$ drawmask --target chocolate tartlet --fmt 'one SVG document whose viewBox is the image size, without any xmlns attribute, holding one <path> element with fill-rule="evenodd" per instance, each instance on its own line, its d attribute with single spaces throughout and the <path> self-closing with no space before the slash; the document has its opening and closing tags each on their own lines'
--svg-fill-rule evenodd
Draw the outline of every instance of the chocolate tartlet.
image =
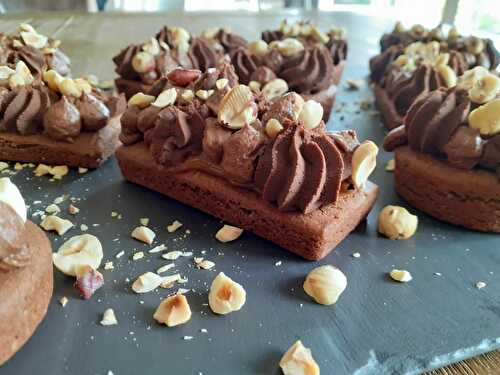
<svg viewBox="0 0 500 375">
<path fill-rule="evenodd" d="M 53 70 L 45 71 L 40 78 L 35 77 L 21 60 L 15 67 L 1 66 L 0 70 L 6 74 L 3 84 L 0 88 L 0 159 L 16 161 L 96 168 L 112 155 L 119 144 L 118 138 L 120 131 L 119 117 L 125 108 L 125 100 L 107 94 L 92 86 L 85 79 L 76 79 L 64 78 Z"/>
<path fill-rule="evenodd" d="M 253 93 L 249 87 L 239 83 L 231 65 L 226 63 L 197 76 L 191 70 L 177 69 L 157 97 L 139 94 L 130 99 L 128 108 L 123 115 L 121 139 L 124 145 L 117 150 L 117 157 L 124 177 L 130 181 L 162 193 L 272 241 L 307 259 L 322 259 L 368 215 L 378 194 L 378 187 L 366 180 L 375 166 L 376 146 L 371 142 L 359 143 L 353 131 L 328 133 L 322 120 L 321 105 L 311 100 L 304 102 L 301 96 L 293 92 L 280 95 L 268 100 L 264 95 Z"/>
<path fill-rule="evenodd" d="M 15 66 L 18 61 L 23 61 L 28 67 L 35 77 L 40 77 L 44 71 L 51 69 L 63 76 L 70 74 L 70 60 L 66 54 L 59 49 L 60 41 L 49 38 L 39 33 L 29 24 L 20 24 L 18 33 L 11 35 L 0 33 L 0 66 Z"/>
<path fill-rule="evenodd" d="M 371 60 L 373 86 L 376 106 L 380 111 L 384 124 L 389 130 L 401 125 L 404 116 L 414 101 L 420 96 L 442 87 L 451 87 L 456 83 L 457 77 L 467 69 L 467 65 L 463 55 L 455 51 L 442 52 L 439 43 L 434 41 L 427 43 L 416 42 L 403 49 L 400 45 L 390 47 L 381 55 Z"/>
<path fill-rule="evenodd" d="M 53 288 L 52 253 L 50 244 L 44 233 L 34 224 L 26 219 L 26 209 L 21 194 L 8 178 L 0 178 L 0 302 L 0 357 L 0 366 L 16 353 L 31 336 L 46 314 Z"/>
<path fill-rule="evenodd" d="M 225 29 L 205 30 L 201 36 L 193 36 L 185 29 L 178 27 L 170 27 L 164 26 L 148 43 L 131 45 L 122 50 L 113 60 L 116 66 L 115 71 L 120 77 L 115 80 L 116 87 L 120 93 L 124 93 L 127 99 L 139 92 L 148 92 L 154 82 L 163 77 L 172 70 L 178 67 L 189 69 L 195 69 L 203 71 L 216 66 L 224 60 L 227 54 L 240 47 L 244 47 L 248 44 L 245 39 Z"/>
<path fill-rule="evenodd" d="M 477 67 L 467 72 L 460 78 L 456 87 L 436 90 L 421 96 L 411 107 L 404 120 L 404 124 L 389 133 L 383 143 L 386 150 L 395 152 L 396 167 L 395 172 L 395 188 L 399 194 L 417 208 L 441 220 L 480 231 L 500 232 L 500 79 L 483 68 Z"/>
<path fill-rule="evenodd" d="M 398 21 L 393 30 L 389 33 L 384 34 L 380 41 L 380 46 L 381 54 L 395 46 L 399 46 L 403 48 L 415 42 L 422 42 L 427 43 L 433 41 L 440 42 L 442 52 L 455 50 L 463 55 L 470 69 L 476 66 L 482 66 L 489 70 L 494 70 L 500 62 L 500 55 L 492 40 L 487 38 L 480 38 L 473 36 L 464 36 L 459 33 L 455 27 L 451 28 L 446 36 L 445 36 L 441 25 L 429 30 L 418 24 L 414 25 L 408 30 Z"/>
</svg>

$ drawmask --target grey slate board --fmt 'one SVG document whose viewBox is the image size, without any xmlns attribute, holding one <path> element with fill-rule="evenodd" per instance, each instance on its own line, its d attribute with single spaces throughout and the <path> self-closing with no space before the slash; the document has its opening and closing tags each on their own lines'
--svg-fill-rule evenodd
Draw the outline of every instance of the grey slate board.
<svg viewBox="0 0 500 375">
<path fill-rule="evenodd" d="M 311 349 L 324 374 L 411 374 L 438 367 L 500 347 L 500 236 L 473 232 L 439 222 L 411 208 L 420 218 L 418 233 L 408 241 L 391 241 L 376 235 L 376 215 L 385 204 L 406 204 L 393 193 L 392 175 L 384 171 L 384 165 L 392 156 L 382 152 L 373 180 L 381 186 L 381 195 L 372 215 L 329 256 L 319 263 L 307 262 L 247 232 L 235 243 L 220 244 L 212 237 L 221 225 L 218 220 L 150 191 L 123 181 L 114 159 L 100 169 L 81 176 L 74 171 L 60 182 L 49 182 L 47 177 L 34 177 L 31 170 L 22 171 L 12 179 L 20 187 L 31 210 L 42 209 L 60 195 L 67 193 L 83 200 L 75 204 L 82 210 L 73 220 L 77 226 L 61 238 L 50 234 L 55 251 L 63 240 L 80 233 L 79 224 L 89 225 L 89 232 L 101 238 L 105 251 L 105 260 L 114 260 L 115 270 L 104 272 L 106 284 L 90 301 L 80 300 L 72 286 L 73 280 L 55 271 L 55 292 L 47 317 L 31 340 L 16 356 L 0 369 L 0 375 L 62 374 L 107 374 L 110 370 L 116 375 L 139 374 L 229 374 L 280 374 L 278 363 L 283 353 L 295 340 L 300 339 Z M 155 244 L 165 243 L 169 249 L 190 251 L 214 261 L 216 271 L 204 271 L 193 268 L 191 257 L 176 260 L 177 269 L 190 280 L 184 287 L 195 289 L 187 295 L 194 315 L 188 324 L 170 329 L 156 324 L 151 317 L 156 307 L 169 290 L 163 290 L 140 296 L 131 292 L 130 283 L 141 273 L 155 269 L 168 262 L 156 254 L 147 254 L 144 260 L 131 262 L 132 252 L 151 248 L 131 239 L 129 235 L 141 217 L 149 217 L 158 236 Z M 317 265 L 330 263 L 339 266 L 348 277 L 348 288 L 334 307 L 316 305 L 303 292 L 302 283 L 306 274 Z M 358 111 L 359 101 L 372 96 L 367 85 L 360 91 L 339 90 L 338 103 L 345 102 L 345 111 L 335 114 L 329 125 L 332 130 L 351 126 L 358 130 L 360 138 L 371 138 L 380 143 L 385 133 L 377 118 L 366 111 Z M 213 315 L 207 305 L 207 289 L 218 271 L 223 271 L 246 287 L 248 300 L 242 311 L 223 317 Z M 366 76 L 367 49 L 357 39 L 353 44 L 349 67 L 343 78 L 362 78 Z M 398 284 L 388 279 L 387 274 L 392 268 L 406 268 L 413 274 L 414 280 L 407 284 Z M 103 312 L 109 306 L 115 310 L 120 324 L 111 328 L 98 325 Z M 174 220 L 180 220 L 191 233 L 182 239 L 182 232 L 170 235 L 164 228 Z M 63 295 L 71 299 L 64 310 L 58 302 Z M 121 221 L 110 217 L 112 210 L 123 214 Z M 483 290 L 476 289 L 475 283 L 481 280 L 488 284 Z M 127 254 L 118 260 L 113 257 L 122 249 Z M 43 205 L 31 205 L 36 200 L 43 200 Z M 183 336 L 194 336 L 192 341 L 183 340 Z M 351 257 L 354 252 L 360 252 L 361 258 Z"/>
</svg>

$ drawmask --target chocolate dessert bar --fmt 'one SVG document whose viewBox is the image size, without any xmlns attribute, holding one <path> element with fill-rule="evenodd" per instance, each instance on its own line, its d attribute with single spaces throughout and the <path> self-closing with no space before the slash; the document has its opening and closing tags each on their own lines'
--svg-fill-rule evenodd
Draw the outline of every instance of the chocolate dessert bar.
<svg viewBox="0 0 500 375">
<path fill-rule="evenodd" d="M 0 357 L 0 366 L 16 353 L 31 336 L 46 314 L 53 288 L 52 249 L 47 237 L 38 227 L 26 218 L 26 207 L 23 199 L 16 186 L 7 178 L 0 178 L 0 302 Z"/>
<path fill-rule="evenodd" d="M 203 73 L 180 68 L 172 72 L 157 96 L 137 94 L 129 100 L 129 105 L 122 118 L 121 146 L 116 153 L 122 173 L 127 180 L 157 191 L 272 241 L 307 259 L 322 259 L 368 215 L 378 194 L 378 187 L 366 180 L 375 166 L 377 147 L 371 142 L 359 143 L 354 131 L 328 132 L 322 119 L 322 106 L 313 100 L 306 101 L 299 95 L 291 91 L 269 99 L 261 93 L 255 93 L 247 86 L 239 83 L 233 67 L 226 62 Z"/>
<path fill-rule="evenodd" d="M 476 67 L 460 77 L 456 86 L 448 89 L 442 88 L 422 95 L 413 103 L 404 120 L 404 124 L 392 130 L 385 139 L 384 146 L 386 150 L 395 152 L 396 167 L 395 172 L 395 187 L 397 192 L 415 207 L 441 220 L 480 231 L 500 232 L 500 79 L 484 68 Z"/>
<path fill-rule="evenodd" d="M 120 77 L 114 81 L 119 92 L 123 92 L 128 99 L 138 92 L 148 92 L 152 84 L 172 70 L 179 67 L 204 71 L 215 66 L 223 61 L 226 55 L 238 47 L 244 47 L 248 44 L 245 39 L 223 28 L 205 30 L 201 36 L 193 36 L 185 29 L 178 27 L 169 27 L 165 26 L 153 37 L 147 43 L 130 45 L 123 49 L 113 60 L 116 66 L 115 71 Z"/>
<path fill-rule="evenodd" d="M 119 118 L 125 107 L 125 100 L 109 95 L 90 85 L 88 81 L 81 78 L 76 79 L 64 78 L 53 70 L 45 71 L 40 78 L 35 78 L 23 62 L 19 61 L 15 67 L 0 66 L 0 70 L 5 74 L 5 84 L 0 87 L 0 160 L 6 160 L 61 165 L 97 168 L 111 155 L 119 144 L 120 123 Z"/>
</svg>

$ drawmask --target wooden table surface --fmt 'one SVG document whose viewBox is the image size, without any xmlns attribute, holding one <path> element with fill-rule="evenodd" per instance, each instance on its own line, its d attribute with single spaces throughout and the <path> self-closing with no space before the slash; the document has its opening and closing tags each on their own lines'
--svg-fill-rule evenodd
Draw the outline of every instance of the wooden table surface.
<svg viewBox="0 0 500 375">
<path fill-rule="evenodd" d="M 240 12 L 227 14 L 217 13 L 193 14 L 131 14 L 111 13 L 91 14 L 47 13 L 23 13 L 1 17 L 0 32 L 14 32 L 20 22 L 31 23 L 39 32 L 61 40 L 63 49 L 71 57 L 73 75 L 96 74 L 102 79 L 108 80 L 115 77 L 114 68 L 111 59 L 121 48 L 132 42 L 140 42 L 155 34 L 162 25 L 182 26 L 194 33 L 198 33 L 208 27 L 219 26 L 227 26 L 251 40 L 257 39 L 261 30 L 275 28 L 285 16 L 290 20 L 307 19 L 314 20 L 321 28 L 328 28 L 333 24 L 347 28 L 350 49 L 348 62 L 349 66 L 366 67 L 370 56 L 378 52 L 378 40 L 381 34 L 392 27 L 394 20 L 382 19 L 375 19 L 347 13 L 313 13 L 299 17 L 294 13 L 268 13 L 258 15 Z M 430 372 L 434 375 L 483 375 L 500 373 L 500 351 L 489 353 Z"/>
</svg>

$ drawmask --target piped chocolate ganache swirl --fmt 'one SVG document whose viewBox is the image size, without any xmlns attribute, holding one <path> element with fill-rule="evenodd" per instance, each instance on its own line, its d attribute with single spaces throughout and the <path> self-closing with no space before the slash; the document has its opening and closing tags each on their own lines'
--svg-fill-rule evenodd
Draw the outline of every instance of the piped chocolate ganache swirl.
<svg viewBox="0 0 500 375">
<path fill-rule="evenodd" d="M 401 145 L 408 144 L 413 150 L 433 155 L 444 160 L 451 165 L 463 169 L 472 169 L 477 167 L 486 168 L 500 172 L 500 101 L 499 97 L 500 89 L 500 81 L 498 77 L 476 68 L 476 72 L 469 71 L 461 77 L 457 86 L 449 89 L 442 88 L 423 95 L 412 105 L 405 118 L 403 125 L 391 131 L 387 136 L 384 142 L 384 148 L 390 152 Z"/>
<path fill-rule="evenodd" d="M 176 85 L 175 79 L 165 84 L 162 92 L 157 97 L 139 94 L 130 99 L 128 108 L 122 118 L 122 130 L 121 139 L 125 146 L 144 141 L 156 164 L 174 173 L 195 169 L 218 176 L 233 184 L 254 191 L 264 200 L 284 211 L 311 212 L 325 205 L 335 203 L 342 189 L 351 188 L 352 156 L 359 144 L 354 131 L 328 133 L 321 118 L 312 114 L 317 112 L 319 104 L 313 101 L 304 102 L 300 95 L 293 92 L 267 99 L 263 95 L 253 93 L 249 87 L 238 83 L 231 75 L 235 73 L 226 64 L 196 76 L 190 70 L 178 69 L 176 79 L 185 74 L 186 78 L 182 86 Z M 188 77 L 192 77 L 191 82 L 186 83 Z"/>
<path fill-rule="evenodd" d="M 59 141 L 72 142 L 82 131 L 91 132 L 97 131 L 105 126 L 110 118 L 119 114 L 125 107 L 117 102 L 124 101 L 124 98 L 115 98 L 93 87 L 84 79 L 74 79 L 64 78 L 56 72 L 51 70 L 44 72 L 43 80 L 34 78 L 27 69 L 18 69 L 23 64 L 18 62 L 18 68 L 10 72 L 10 76 L 5 79 L 0 87 L 0 132 L 13 132 L 25 135 L 44 133 L 50 138 Z"/>
<path fill-rule="evenodd" d="M 70 72 L 70 60 L 66 54 L 59 49 L 60 41 L 49 38 L 39 33 L 31 26 L 27 24 L 21 24 L 18 33 L 13 35 L 0 34 L 0 65 L 4 66 L 15 67 L 18 61 L 23 61 L 35 77 L 40 77 L 43 72 L 50 69 L 57 71 L 60 75 L 67 76 Z"/>
</svg>

